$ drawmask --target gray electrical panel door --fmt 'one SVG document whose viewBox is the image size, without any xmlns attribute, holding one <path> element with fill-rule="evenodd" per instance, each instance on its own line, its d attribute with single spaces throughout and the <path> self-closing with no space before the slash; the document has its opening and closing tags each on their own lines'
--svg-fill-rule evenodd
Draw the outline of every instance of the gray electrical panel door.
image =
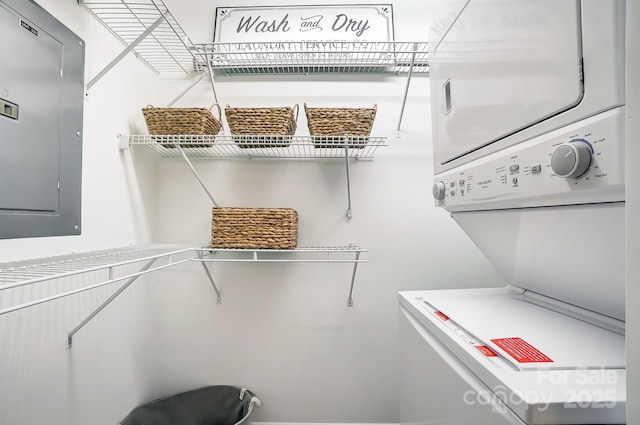
<svg viewBox="0 0 640 425">
<path fill-rule="evenodd" d="M 84 64 L 84 49 L 82 41 L 43 9 L 31 1 L 19 0 L 0 0 L 0 32 L 2 39 L 0 46 L 0 238 L 10 238 L 80 234 L 81 148 Z"/>
<path fill-rule="evenodd" d="M 0 78 L 2 106 L 0 125 L 3 153 L 0 157 L 0 181 L 5 182 L 0 200 L 0 209 L 55 212 L 58 208 L 59 156 L 60 146 L 60 118 L 58 112 L 61 103 L 62 87 L 62 45 L 48 34 L 0 5 L 0 21 L 5 45 L 0 51 Z"/>
</svg>

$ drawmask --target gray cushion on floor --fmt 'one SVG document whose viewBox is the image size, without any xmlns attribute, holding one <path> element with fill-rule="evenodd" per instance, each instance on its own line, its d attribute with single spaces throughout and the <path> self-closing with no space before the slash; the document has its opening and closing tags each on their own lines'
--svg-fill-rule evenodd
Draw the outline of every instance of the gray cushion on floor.
<svg viewBox="0 0 640 425">
<path fill-rule="evenodd" d="M 244 417 L 248 412 L 252 393 L 246 391 L 243 400 L 239 399 L 241 389 L 233 386 L 217 385 L 202 388 L 159 399 L 137 407 L 131 411 L 121 423 L 121 425 L 233 425 Z"/>
</svg>

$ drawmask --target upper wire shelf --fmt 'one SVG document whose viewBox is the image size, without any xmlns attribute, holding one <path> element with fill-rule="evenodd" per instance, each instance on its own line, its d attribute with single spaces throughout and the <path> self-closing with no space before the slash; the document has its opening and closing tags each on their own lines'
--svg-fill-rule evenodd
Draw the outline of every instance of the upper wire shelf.
<svg viewBox="0 0 640 425">
<path fill-rule="evenodd" d="M 206 67 L 208 62 L 214 72 L 225 74 L 251 74 L 348 72 L 353 73 L 392 73 L 419 72 L 425 73 L 429 71 L 427 42 L 369 42 L 359 41 L 355 42 L 343 41 L 284 41 L 280 42 L 226 43 L 197 43 L 195 55 L 201 58 L 201 66 Z"/>
<path fill-rule="evenodd" d="M 356 136 L 340 136 L 332 137 L 310 136 L 215 135 L 119 135 L 120 148 L 124 148 L 134 145 L 143 145 L 163 157 L 182 157 L 182 152 L 189 157 L 232 158 L 340 158 L 368 159 L 373 158 L 378 148 L 386 145 L 386 137 Z M 176 149 L 177 146 L 185 149 Z"/>
<path fill-rule="evenodd" d="M 197 67 L 198 59 L 192 54 L 196 48 L 162 0 L 78 0 L 78 3 L 84 5 L 93 16 L 99 21 L 118 39 L 126 46 L 136 44 L 133 53 L 157 74 L 180 72 L 188 74 L 202 69 Z M 151 29 L 148 35 L 138 42 L 138 38 Z"/>
</svg>

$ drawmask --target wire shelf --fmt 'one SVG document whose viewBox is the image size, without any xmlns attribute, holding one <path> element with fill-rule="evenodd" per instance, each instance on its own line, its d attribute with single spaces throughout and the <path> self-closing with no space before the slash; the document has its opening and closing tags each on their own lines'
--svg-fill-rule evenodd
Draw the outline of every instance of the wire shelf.
<svg viewBox="0 0 640 425">
<path fill-rule="evenodd" d="M 305 247 L 299 247 L 292 249 L 243 249 L 221 248 L 204 248 L 199 250 L 203 253 L 203 258 L 195 259 L 193 261 L 216 262 L 325 262 L 350 263 L 365 263 L 369 261 L 365 259 L 360 259 L 360 254 L 368 250 L 354 245 L 343 246 Z M 347 255 L 355 254 L 355 258 L 348 258 Z"/>
<path fill-rule="evenodd" d="M 335 137 L 305 136 L 269 136 L 249 135 L 245 136 L 223 135 L 164 135 L 160 136 L 140 135 L 120 135 L 119 140 L 121 147 L 141 145 L 146 147 L 163 157 L 182 157 L 181 150 L 175 147 L 180 146 L 188 157 L 233 158 L 339 158 L 372 159 L 378 148 L 386 145 L 386 137 L 353 136 Z"/>
<path fill-rule="evenodd" d="M 429 71 L 427 42 L 377 42 L 313 41 L 289 42 L 278 42 L 232 43 L 211 43 L 197 44 L 196 56 L 200 57 L 202 66 L 206 68 L 208 60 L 214 72 L 225 74 L 323 73 L 331 72 L 350 73 L 397 73 L 414 72 L 425 73 Z"/>
<path fill-rule="evenodd" d="M 193 53 L 197 49 L 188 37 L 162 0 L 137 0 L 133 1 L 117 0 L 79 0 L 97 20 L 103 24 L 110 32 L 126 46 L 134 43 L 142 34 L 159 21 L 158 26 L 133 49 L 135 55 L 157 74 L 176 72 L 188 74 L 192 72 L 201 70 L 198 66 L 198 60 Z"/>
<path fill-rule="evenodd" d="M 291 249 L 245 249 L 223 248 L 199 248 L 198 251 L 205 252 L 267 252 L 272 253 L 276 252 L 281 253 L 344 253 L 367 252 L 367 250 L 358 246 L 350 244 L 352 245 L 336 246 L 319 246 L 299 247 Z"/>
<path fill-rule="evenodd" d="M 0 263 L 0 291 L 13 288 L 76 275 L 98 271 L 150 260 L 170 255 L 186 253 L 195 250 L 193 246 L 177 244 L 168 244 L 166 245 L 145 245 L 89 252 L 80 254 L 74 254 L 14 262 Z"/>
</svg>

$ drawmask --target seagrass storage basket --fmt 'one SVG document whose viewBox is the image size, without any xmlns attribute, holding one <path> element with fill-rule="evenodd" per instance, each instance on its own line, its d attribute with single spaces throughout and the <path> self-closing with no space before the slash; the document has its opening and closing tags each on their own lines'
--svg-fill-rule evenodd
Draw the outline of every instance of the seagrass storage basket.
<svg viewBox="0 0 640 425">
<path fill-rule="evenodd" d="M 259 249 L 292 249 L 297 247 L 298 221 L 298 215 L 296 210 L 291 208 L 249 208 L 227 207 L 213 207 L 212 212 L 212 248 Z"/>
<path fill-rule="evenodd" d="M 331 148 L 344 147 L 347 142 L 349 147 L 360 148 L 364 147 L 368 141 L 376 114 L 377 108 L 377 104 L 370 108 L 311 108 L 304 104 L 310 135 L 315 136 L 313 141 L 316 148 Z"/>
<path fill-rule="evenodd" d="M 230 107 L 228 104 L 225 108 L 225 115 L 233 138 L 240 148 L 287 147 L 290 143 L 290 136 L 294 134 L 297 127 L 298 105 L 296 104 L 292 107 Z"/>
<path fill-rule="evenodd" d="M 221 122 L 221 109 L 218 104 L 214 104 L 209 108 L 202 108 L 198 107 L 186 108 L 158 108 L 148 105 L 141 109 L 150 135 L 154 136 L 181 135 L 194 136 L 192 137 L 179 137 L 178 140 L 189 142 L 182 145 L 182 147 L 210 147 L 211 143 L 200 144 L 196 142 L 203 139 L 196 136 L 209 135 L 215 135 L 219 133 L 222 127 Z M 159 137 L 154 139 L 164 146 L 170 148 L 176 147 L 169 140 L 174 138 L 167 138 Z M 217 110 L 218 116 L 217 118 L 213 115 L 212 110 L 215 106 Z"/>
</svg>

